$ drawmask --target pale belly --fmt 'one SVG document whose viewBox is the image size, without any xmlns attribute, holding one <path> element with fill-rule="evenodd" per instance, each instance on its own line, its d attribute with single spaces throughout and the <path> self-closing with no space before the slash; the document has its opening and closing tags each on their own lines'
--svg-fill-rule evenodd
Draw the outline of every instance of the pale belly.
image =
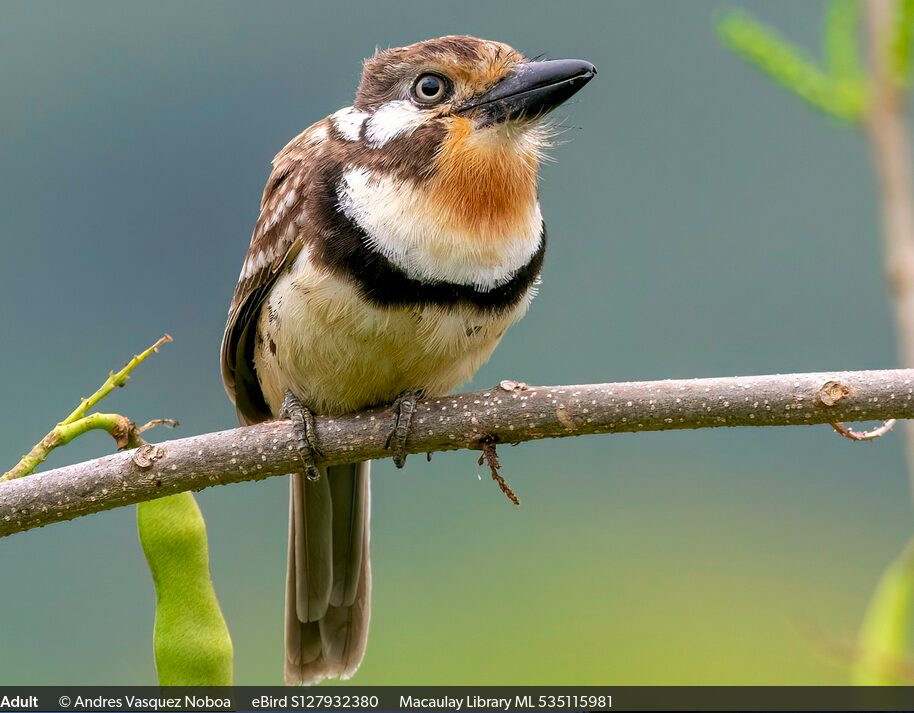
<svg viewBox="0 0 914 713">
<path fill-rule="evenodd" d="M 364 300 L 352 284 L 312 268 L 280 276 L 259 317 L 254 363 L 267 403 L 276 415 L 288 388 L 316 413 L 340 414 L 390 402 L 407 389 L 421 389 L 430 396 L 447 394 L 468 381 L 489 357 L 508 327 L 523 316 L 534 293 L 533 288 L 512 310 L 494 315 L 468 306 L 450 307 L 380 308 Z"/>
</svg>

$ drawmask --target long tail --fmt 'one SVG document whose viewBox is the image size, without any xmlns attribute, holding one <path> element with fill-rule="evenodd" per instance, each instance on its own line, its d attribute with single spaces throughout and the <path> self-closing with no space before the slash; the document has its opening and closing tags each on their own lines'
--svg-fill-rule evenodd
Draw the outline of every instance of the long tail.
<svg viewBox="0 0 914 713">
<path fill-rule="evenodd" d="M 359 667 L 365 652 L 370 614 L 371 579 L 369 549 L 370 489 L 369 462 L 321 468 L 320 478 L 312 482 L 298 473 L 291 476 L 290 522 L 285 614 L 285 680 L 287 685 L 310 684 L 329 677 L 350 678 Z"/>
</svg>

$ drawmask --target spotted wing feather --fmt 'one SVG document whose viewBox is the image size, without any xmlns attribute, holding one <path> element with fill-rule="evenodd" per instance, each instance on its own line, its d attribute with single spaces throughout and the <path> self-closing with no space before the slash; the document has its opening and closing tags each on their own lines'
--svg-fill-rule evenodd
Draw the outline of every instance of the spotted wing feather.
<svg viewBox="0 0 914 713">
<path fill-rule="evenodd" d="M 276 415 L 271 413 L 254 372 L 253 359 L 257 319 L 263 302 L 281 271 L 292 261 L 310 237 L 305 207 L 323 154 L 323 142 L 317 139 L 327 133 L 323 122 L 319 122 L 291 141 L 274 159 L 272 172 L 264 190 L 259 214 L 230 308 L 221 349 L 221 371 L 226 390 L 235 405 L 240 420 L 244 425 L 267 420 Z"/>
</svg>

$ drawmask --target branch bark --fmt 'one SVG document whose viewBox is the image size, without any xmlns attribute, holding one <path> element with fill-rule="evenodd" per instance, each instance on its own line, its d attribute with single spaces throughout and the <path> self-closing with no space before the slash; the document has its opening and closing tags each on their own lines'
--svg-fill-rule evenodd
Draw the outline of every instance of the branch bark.
<svg viewBox="0 0 914 713">
<path fill-rule="evenodd" d="M 914 369 L 908 369 L 595 384 L 571 386 L 530 386 L 506 380 L 492 389 L 419 402 L 406 450 L 411 453 L 480 448 L 483 440 L 505 443 L 593 434 L 745 426 L 807 425 L 895 418 L 914 419 Z M 265 478 L 292 472 L 299 466 L 291 426 L 285 420 L 154 444 L 0 484 L 0 537 L 59 522 L 184 491 Z M 316 422 L 318 439 L 328 465 L 389 457 L 385 442 L 394 415 L 390 408 L 380 408 L 342 417 L 319 417 Z"/>
</svg>

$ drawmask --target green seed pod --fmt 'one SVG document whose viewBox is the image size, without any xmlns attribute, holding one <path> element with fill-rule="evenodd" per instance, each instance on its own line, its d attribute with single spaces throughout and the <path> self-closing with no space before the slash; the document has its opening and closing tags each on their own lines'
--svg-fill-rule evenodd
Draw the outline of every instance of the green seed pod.
<svg viewBox="0 0 914 713">
<path fill-rule="evenodd" d="M 138 533 L 152 574 L 157 600 L 154 631 L 154 651 L 159 685 L 233 685 L 233 646 L 210 577 L 206 529 L 202 514 L 192 494 L 185 492 L 137 505 Z"/>
</svg>

